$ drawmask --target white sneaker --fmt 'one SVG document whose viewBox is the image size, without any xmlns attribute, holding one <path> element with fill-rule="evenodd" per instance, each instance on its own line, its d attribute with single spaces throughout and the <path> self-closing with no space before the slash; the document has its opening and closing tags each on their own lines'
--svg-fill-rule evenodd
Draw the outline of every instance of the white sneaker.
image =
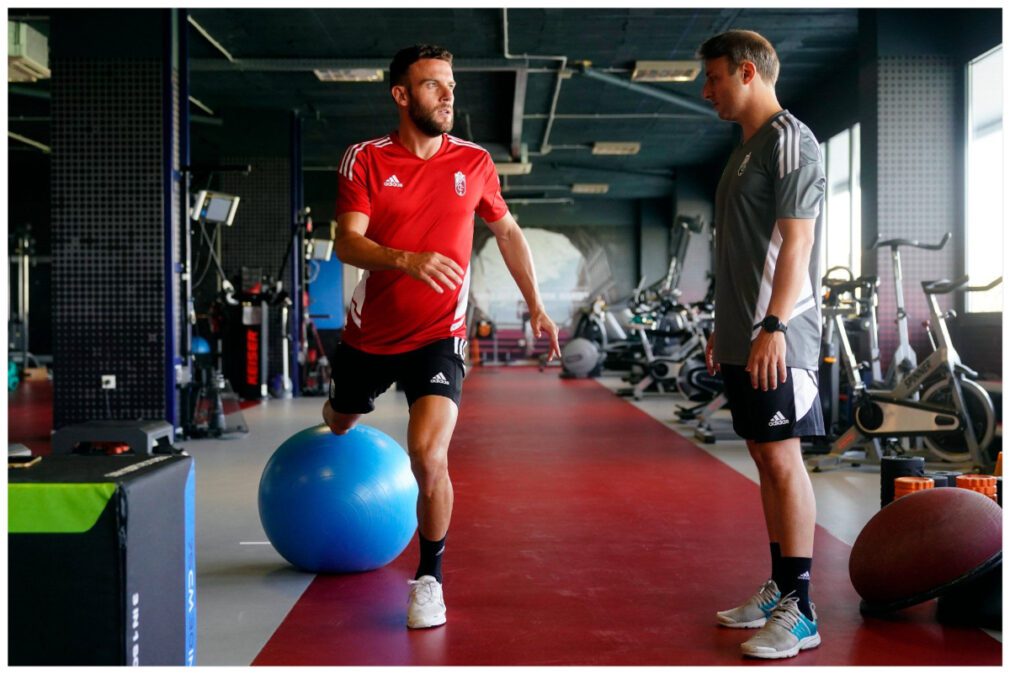
<svg viewBox="0 0 1010 674">
<path fill-rule="evenodd" d="M 420 629 L 434 627 L 442 625 L 446 622 L 446 611 L 441 584 L 432 576 L 425 575 L 418 579 L 407 581 L 411 588 L 408 601 L 407 622 L 407 627 L 413 629 Z"/>
</svg>

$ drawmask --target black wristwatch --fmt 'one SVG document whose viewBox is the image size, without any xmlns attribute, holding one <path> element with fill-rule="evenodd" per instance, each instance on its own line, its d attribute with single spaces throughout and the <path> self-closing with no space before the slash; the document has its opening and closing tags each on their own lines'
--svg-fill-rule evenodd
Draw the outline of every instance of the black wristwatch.
<svg viewBox="0 0 1010 674">
<path fill-rule="evenodd" d="M 783 333 L 787 333 L 788 326 L 780 320 L 777 316 L 769 314 L 759 323 L 754 326 L 755 329 L 760 327 L 767 332 L 772 333 L 779 331 Z"/>
</svg>

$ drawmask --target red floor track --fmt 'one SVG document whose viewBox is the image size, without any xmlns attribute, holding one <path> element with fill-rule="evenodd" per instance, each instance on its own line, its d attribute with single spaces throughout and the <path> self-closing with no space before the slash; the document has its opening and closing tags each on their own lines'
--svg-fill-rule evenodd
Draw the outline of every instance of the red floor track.
<svg viewBox="0 0 1010 674">
<path fill-rule="evenodd" d="M 28 380 L 20 382 L 16 390 L 8 393 L 8 444 L 21 443 L 38 455 L 49 455 L 51 451 L 51 435 L 53 424 L 53 386 L 51 381 L 38 381 Z"/>
<path fill-rule="evenodd" d="M 408 632 L 404 626 L 407 581 L 417 562 L 416 543 L 388 567 L 371 573 L 316 577 L 252 664 L 267 665 L 731 665 L 760 663 L 742 659 L 737 646 L 750 632 L 715 627 L 714 612 L 744 599 L 766 578 L 768 555 L 757 485 L 592 381 L 565 381 L 534 369 L 477 370 L 467 379 L 460 420 L 449 457 L 457 502 L 445 557 L 448 625 L 428 631 Z M 813 595 L 820 614 L 823 646 L 779 665 L 1000 665 L 1001 645 L 978 629 L 942 627 L 934 621 L 932 603 L 893 615 L 886 620 L 862 618 L 846 569 L 850 548 L 819 527 L 817 532 Z"/>
</svg>

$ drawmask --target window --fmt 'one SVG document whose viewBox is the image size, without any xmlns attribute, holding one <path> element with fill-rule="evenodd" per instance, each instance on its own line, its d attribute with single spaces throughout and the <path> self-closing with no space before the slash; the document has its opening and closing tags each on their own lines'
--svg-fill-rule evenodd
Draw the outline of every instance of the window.
<svg viewBox="0 0 1010 674">
<path fill-rule="evenodd" d="M 824 242 L 821 253 L 822 269 L 826 272 L 830 267 L 841 266 L 850 269 L 855 277 L 860 276 L 861 262 L 861 205 L 860 182 L 860 129 L 858 124 L 839 133 L 821 145 L 824 162 L 827 185 L 824 210 Z"/>
<path fill-rule="evenodd" d="M 967 76 L 968 96 L 966 167 L 965 270 L 971 276 L 971 285 L 984 285 L 1002 274 L 1003 230 L 1002 97 L 1002 47 L 1000 46 L 969 63 Z M 965 309 L 969 312 L 998 312 L 1002 310 L 1003 292 L 1001 285 L 987 292 L 965 294 Z"/>
<path fill-rule="evenodd" d="M 548 314 L 561 324 L 569 319 L 588 297 L 587 289 L 579 282 L 587 262 L 566 235 L 533 227 L 523 229 L 532 253 L 542 299 Z M 512 328 L 523 326 L 522 313 L 526 309 L 526 305 L 492 237 L 473 258 L 471 266 L 472 277 L 470 289 L 475 305 L 500 328 Z"/>
</svg>

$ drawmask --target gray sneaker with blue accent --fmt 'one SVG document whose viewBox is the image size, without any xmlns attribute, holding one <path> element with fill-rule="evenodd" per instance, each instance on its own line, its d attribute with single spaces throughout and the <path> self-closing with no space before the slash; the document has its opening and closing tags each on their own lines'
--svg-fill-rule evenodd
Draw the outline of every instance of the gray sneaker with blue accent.
<svg viewBox="0 0 1010 674">
<path fill-rule="evenodd" d="M 778 603 L 764 627 L 740 646 L 744 655 L 757 658 L 774 659 L 794 657 L 802 650 L 814 648 L 820 645 L 821 641 L 818 631 L 816 610 L 813 603 L 810 604 L 813 620 L 807 618 L 800 610 L 798 598 L 791 593 Z"/>
<path fill-rule="evenodd" d="M 717 612 L 717 618 L 720 625 L 732 628 L 758 628 L 764 625 L 781 598 L 781 594 L 774 580 L 769 580 L 742 605 L 732 609 Z"/>
</svg>

